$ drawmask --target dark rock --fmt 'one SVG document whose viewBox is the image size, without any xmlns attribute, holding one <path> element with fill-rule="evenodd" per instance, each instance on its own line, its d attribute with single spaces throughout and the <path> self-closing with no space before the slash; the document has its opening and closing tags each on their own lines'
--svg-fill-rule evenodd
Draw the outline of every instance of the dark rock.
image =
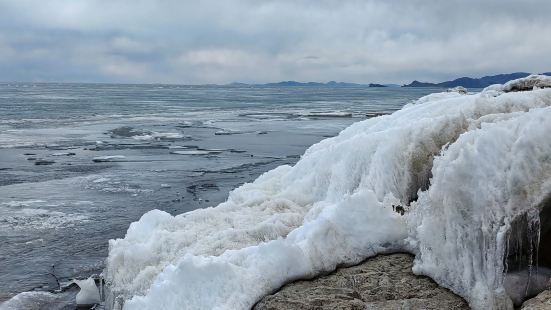
<svg viewBox="0 0 551 310">
<path fill-rule="evenodd" d="M 36 165 L 50 165 L 55 163 L 55 161 L 48 160 L 42 159 L 38 159 L 33 163 Z"/>
</svg>

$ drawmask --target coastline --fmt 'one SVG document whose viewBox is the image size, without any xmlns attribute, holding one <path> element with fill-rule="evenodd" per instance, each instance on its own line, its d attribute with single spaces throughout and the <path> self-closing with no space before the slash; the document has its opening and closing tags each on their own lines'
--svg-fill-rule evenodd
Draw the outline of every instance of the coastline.
<svg viewBox="0 0 551 310">
<path fill-rule="evenodd" d="M 367 259 L 357 265 L 348 267 L 342 267 L 329 274 L 316 277 L 309 280 L 298 280 L 285 285 L 275 292 L 264 297 L 252 308 L 255 310 L 279 310 L 288 309 L 292 310 L 321 309 L 430 309 L 448 309 L 452 310 L 470 309 L 464 299 L 438 284 L 428 277 L 413 274 L 412 269 L 414 256 L 408 253 L 395 253 L 391 254 L 381 254 Z"/>
</svg>

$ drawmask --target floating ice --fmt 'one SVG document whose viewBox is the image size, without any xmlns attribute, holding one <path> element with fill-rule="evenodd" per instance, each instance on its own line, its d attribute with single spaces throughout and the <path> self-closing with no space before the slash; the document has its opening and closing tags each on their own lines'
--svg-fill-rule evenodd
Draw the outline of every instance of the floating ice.
<svg viewBox="0 0 551 310">
<path fill-rule="evenodd" d="M 551 192 L 551 141 L 547 138 L 551 129 L 551 89 L 505 93 L 494 89 L 471 95 L 448 92 L 428 95 L 392 114 L 355 123 L 335 137 L 327 139 L 309 148 L 295 166 L 281 166 L 232 191 L 227 201 L 213 208 L 201 209 L 175 216 L 155 209 L 145 214 L 138 222 L 132 223 L 123 239 L 111 240 L 106 272 L 110 292 L 108 303 L 130 309 L 248 309 L 264 295 L 295 279 L 311 277 L 334 269 L 341 264 L 353 264 L 373 255 L 390 251 L 409 251 L 416 254 L 415 272 L 425 274 L 464 297 L 474 309 L 512 309 L 512 304 L 503 287 L 507 238 L 511 222 L 519 215 L 534 211 Z"/>
<path fill-rule="evenodd" d="M 89 220 L 88 216 L 77 214 L 73 214 L 43 209 L 42 207 L 47 206 L 46 202 L 41 200 L 28 200 L 26 201 L 14 201 L 0 204 L 0 229 L 7 230 L 28 230 L 58 229 L 70 227 Z"/>
<path fill-rule="evenodd" d="M 115 161 L 126 158 L 125 156 L 121 155 L 113 155 L 109 156 L 102 156 L 94 157 L 92 160 L 95 162 L 110 162 Z"/>
<path fill-rule="evenodd" d="M 159 141 L 163 140 L 167 140 L 169 141 L 187 138 L 191 138 L 190 136 L 186 136 L 178 132 L 160 132 L 150 131 L 138 129 L 128 126 L 122 126 L 108 131 L 108 132 L 112 138 L 131 138 L 135 140 L 144 141 L 155 140 Z"/>
<path fill-rule="evenodd" d="M 353 117 L 353 113 L 349 112 L 337 111 L 332 111 L 328 112 L 311 112 L 301 113 L 297 114 L 300 116 L 309 117 L 338 117 L 349 118 Z"/>
<path fill-rule="evenodd" d="M 171 151 L 170 154 L 183 155 L 202 155 L 217 154 L 222 152 L 220 151 L 216 151 L 198 150 L 190 150 L 186 151 Z"/>
<path fill-rule="evenodd" d="M 456 86 L 458 87 L 455 87 L 447 89 L 447 92 L 456 92 L 462 94 L 466 94 L 468 93 L 467 89 L 461 86 Z"/>
<path fill-rule="evenodd" d="M 55 294 L 47 292 L 23 292 L 6 301 L 0 305 L 0 310 L 16 310 L 27 309 L 31 310 L 38 309 L 59 310 L 66 309 L 67 305 L 63 297 L 59 294 Z"/>
<path fill-rule="evenodd" d="M 78 306 L 87 305 L 93 305 L 101 302 L 100 295 L 98 288 L 95 283 L 95 280 L 92 278 L 88 278 L 84 280 L 73 280 L 73 282 L 79 286 L 80 290 L 76 297 L 76 302 Z"/>
<path fill-rule="evenodd" d="M 242 132 L 231 130 L 220 130 L 213 133 L 216 135 L 231 135 L 244 133 Z"/>
<path fill-rule="evenodd" d="M 142 141 L 155 140 L 161 141 L 162 140 L 169 140 L 167 141 L 182 139 L 189 139 L 192 137 L 188 135 L 184 135 L 180 133 L 168 132 L 150 132 L 145 134 L 132 136 L 133 139 Z"/>
<path fill-rule="evenodd" d="M 57 152 L 59 153 L 54 153 L 50 155 L 52 156 L 73 156 L 77 154 L 73 152 Z"/>
</svg>

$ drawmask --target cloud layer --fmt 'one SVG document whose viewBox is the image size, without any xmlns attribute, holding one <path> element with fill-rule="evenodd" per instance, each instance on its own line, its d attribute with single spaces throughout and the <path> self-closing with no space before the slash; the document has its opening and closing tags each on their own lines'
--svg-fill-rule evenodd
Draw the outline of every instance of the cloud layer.
<svg viewBox="0 0 551 310">
<path fill-rule="evenodd" d="M 0 0 L 0 81 L 47 81 L 180 83 L 187 84 L 240 82 L 267 82 L 283 80 L 320 81 L 336 80 L 354 82 L 407 82 L 413 79 L 433 81 L 467 75 L 473 76 L 514 71 L 542 72 L 551 70 L 551 24 L 549 20 L 551 0 L 506 1 L 493 0 L 481 1 L 423 1 L 419 0 L 369 1 L 298 0 L 294 1 L 246 0 L 225 1 L 129 0 L 80 0 L 18 1 Z"/>
</svg>

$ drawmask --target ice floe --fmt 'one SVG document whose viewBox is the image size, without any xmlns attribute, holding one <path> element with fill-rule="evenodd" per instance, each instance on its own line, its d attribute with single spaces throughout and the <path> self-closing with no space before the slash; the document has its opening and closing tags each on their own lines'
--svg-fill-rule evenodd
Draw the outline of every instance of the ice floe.
<svg viewBox="0 0 551 310">
<path fill-rule="evenodd" d="M 127 158 L 123 155 L 111 155 L 107 156 L 98 156 L 93 158 L 92 161 L 100 163 L 101 162 L 110 162 L 117 161 Z"/>
</svg>

